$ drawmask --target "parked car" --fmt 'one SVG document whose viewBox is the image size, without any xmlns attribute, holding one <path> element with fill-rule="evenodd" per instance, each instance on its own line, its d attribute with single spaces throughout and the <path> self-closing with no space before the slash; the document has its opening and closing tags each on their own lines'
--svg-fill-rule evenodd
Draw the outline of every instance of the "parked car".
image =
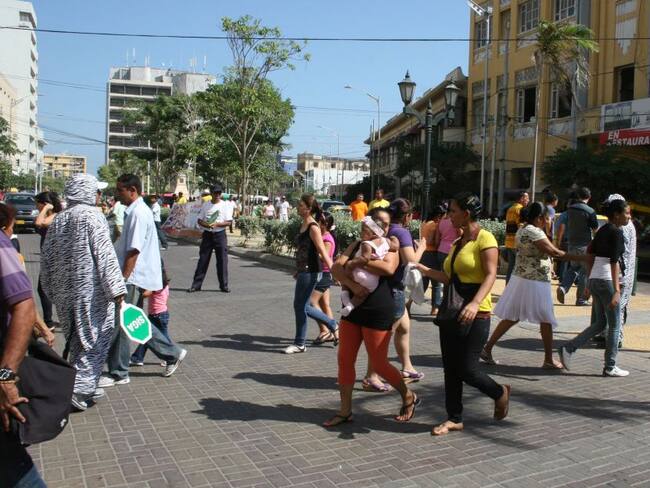
<svg viewBox="0 0 650 488">
<path fill-rule="evenodd" d="M 35 230 L 34 222 L 39 213 L 33 194 L 27 193 L 9 193 L 5 195 L 4 203 L 13 206 L 16 210 L 16 216 L 15 227 L 17 230 L 24 229 L 28 229 Z"/>
<path fill-rule="evenodd" d="M 321 202 L 321 207 L 323 211 L 329 211 L 331 207 L 347 207 L 347 206 L 344 202 L 335 200 L 325 200 Z"/>
</svg>

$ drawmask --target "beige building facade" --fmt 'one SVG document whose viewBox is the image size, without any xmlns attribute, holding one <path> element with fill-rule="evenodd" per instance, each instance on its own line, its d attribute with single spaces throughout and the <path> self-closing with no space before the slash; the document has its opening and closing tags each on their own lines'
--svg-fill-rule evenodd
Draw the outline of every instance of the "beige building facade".
<svg viewBox="0 0 650 488">
<path fill-rule="evenodd" d="M 16 119 L 15 115 L 16 97 L 16 93 L 14 88 L 7 78 L 0 73 L 0 116 L 9 124 L 9 131 L 13 138 L 16 134 Z"/>
<path fill-rule="evenodd" d="M 414 109 L 424 115 L 427 110 L 428 104 L 431 103 L 434 117 L 433 124 L 432 144 L 449 143 L 462 143 L 465 138 L 465 107 L 467 79 L 459 66 L 445 76 L 443 80 L 436 86 L 427 90 L 411 104 Z M 394 196 L 402 195 L 402 185 L 408 183 L 395 176 L 399 159 L 399 148 L 402 142 L 425 144 L 425 129 L 415 117 L 399 113 L 392 117 L 381 127 L 380 136 L 374 141 L 369 139 L 364 142 L 372 147 L 370 152 L 373 177 L 377 186 L 383 186 L 382 181 L 392 180 L 394 189 Z M 453 112 L 454 116 L 453 122 L 449 121 L 449 111 L 445 101 L 445 88 L 452 82 L 460 89 Z"/>
<path fill-rule="evenodd" d="M 63 154 L 44 154 L 44 173 L 47 175 L 58 178 L 66 178 L 74 174 L 85 173 L 87 172 L 87 160 L 86 156 Z"/>
<path fill-rule="evenodd" d="M 650 120 L 650 88 L 648 75 L 650 63 L 648 2 L 643 0 L 490 0 L 479 4 L 483 7 L 492 7 L 491 43 L 486 40 L 487 26 L 486 19 L 472 12 L 470 20 L 471 45 L 469 55 L 468 120 L 467 143 L 480 153 L 483 147 L 483 102 L 485 86 L 485 71 L 487 62 L 488 123 L 487 128 L 485 194 L 489 202 L 490 169 L 494 163 L 494 189 L 491 202 L 499 207 L 519 191 L 530 189 L 536 121 L 540 122 L 537 182 L 538 195 L 545 187 L 541 172 L 544 160 L 562 147 L 613 144 L 639 148 L 650 138 Z M 590 77 L 588 86 L 579 88 L 573 98 L 569 89 L 550 78 L 550 73 L 545 71 L 541 89 L 533 59 L 536 29 L 540 20 L 580 23 L 593 29 L 600 51 L 589 56 Z M 536 114 L 536 99 L 538 89 L 540 97 L 540 113 Z"/>
</svg>

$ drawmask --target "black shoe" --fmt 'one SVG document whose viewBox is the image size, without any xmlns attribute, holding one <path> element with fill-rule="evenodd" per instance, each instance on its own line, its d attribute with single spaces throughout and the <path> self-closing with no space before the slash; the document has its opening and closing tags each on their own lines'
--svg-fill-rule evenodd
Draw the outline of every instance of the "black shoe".
<svg viewBox="0 0 650 488">
<path fill-rule="evenodd" d="M 225 288 L 221 288 L 220 291 L 224 293 L 230 293 L 230 289 L 227 287 L 223 287 Z"/>
<path fill-rule="evenodd" d="M 197 288 L 191 287 L 187 289 L 187 293 L 191 293 L 201 291 L 201 288 Z"/>
</svg>

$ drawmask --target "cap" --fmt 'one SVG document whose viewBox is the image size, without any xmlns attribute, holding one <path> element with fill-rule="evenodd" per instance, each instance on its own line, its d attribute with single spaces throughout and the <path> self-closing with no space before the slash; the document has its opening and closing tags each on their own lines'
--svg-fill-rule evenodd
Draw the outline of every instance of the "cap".
<svg viewBox="0 0 650 488">
<path fill-rule="evenodd" d="M 109 183 L 101 181 L 97 181 L 97 186 L 98 190 L 103 190 L 107 188 Z"/>
</svg>

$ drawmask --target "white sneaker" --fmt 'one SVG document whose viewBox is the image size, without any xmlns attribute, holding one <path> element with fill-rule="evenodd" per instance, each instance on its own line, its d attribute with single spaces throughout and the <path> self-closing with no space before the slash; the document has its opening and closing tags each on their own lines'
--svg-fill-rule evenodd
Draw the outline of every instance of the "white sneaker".
<svg viewBox="0 0 650 488">
<path fill-rule="evenodd" d="M 304 346 L 300 346 L 293 344 L 284 349 L 284 353 L 287 354 L 303 353 L 306 351 L 306 347 L 303 345 Z"/>
<path fill-rule="evenodd" d="M 570 364 L 575 353 L 575 351 L 573 352 L 569 352 L 567 348 L 563 345 L 559 350 L 558 352 L 560 360 L 563 366 L 567 371 L 570 370 Z"/>
<path fill-rule="evenodd" d="M 97 387 L 102 388 L 112 387 L 117 385 L 121 385 L 130 383 L 130 379 L 129 377 L 117 380 L 110 376 L 102 376 L 99 381 Z"/>
<path fill-rule="evenodd" d="M 83 396 L 73 393 L 72 397 L 71 398 L 71 403 L 74 409 L 78 411 L 83 411 L 87 410 L 88 406 L 87 402 L 86 401 Z"/>
<path fill-rule="evenodd" d="M 625 377 L 629 375 L 629 371 L 625 370 L 622 369 L 617 366 L 615 366 L 611 368 L 607 368 L 603 370 L 603 376 L 610 377 Z"/>
<path fill-rule="evenodd" d="M 188 353 L 186 349 L 182 349 L 180 354 L 177 360 L 171 363 L 168 363 L 165 370 L 162 375 L 164 377 L 170 377 L 177 369 Z"/>
<path fill-rule="evenodd" d="M 105 391 L 103 388 L 97 387 L 94 392 L 91 398 L 94 403 L 105 396 Z"/>
</svg>

